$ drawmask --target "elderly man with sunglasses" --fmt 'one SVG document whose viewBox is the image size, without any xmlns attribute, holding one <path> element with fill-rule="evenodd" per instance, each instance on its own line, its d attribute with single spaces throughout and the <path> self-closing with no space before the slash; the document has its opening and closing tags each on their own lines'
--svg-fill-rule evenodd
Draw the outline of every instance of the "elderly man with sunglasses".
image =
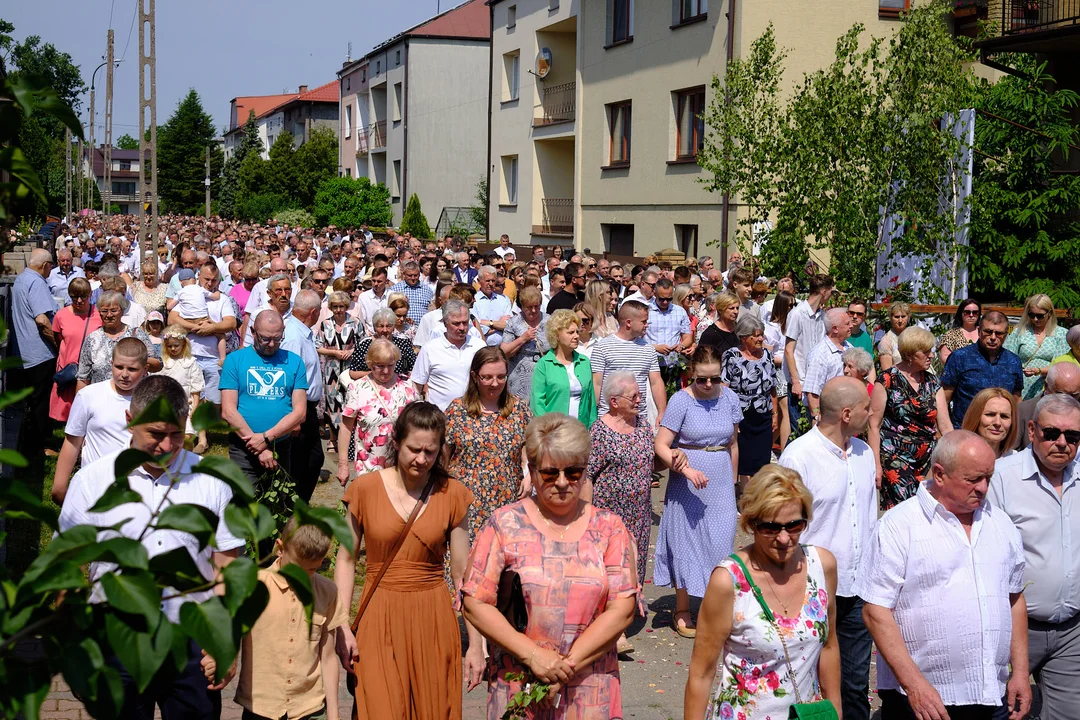
<svg viewBox="0 0 1080 720">
<path fill-rule="evenodd" d="M 998 311 L 990 311 L 983 315 L 979 323 L 979 340 L 974 344 L 958 349 L 950 354 L 940 378 L 947 402 L 951 404 L 950 417 L 960 424 L 972 400 L 981 390 L 991 387 L 998 387 L 1014 394 L 1019 402 L 1024 382 L 1023 364 L 1019 356 L 1003 347 L 1008 331 L 1008 320 L 1004 314 Z"/>
<path fill-rule="evenodd" d="M 1059 363 L 1051 366 L 1046 376 L 1044 392 L 1031 399 L 1020 402 L 1017 408 L 1016 416 L 1013 420 L 1018 426 L 1015 449 L 1020 450 L 1029 446 L 1032 439 L 1028 432 L 1029 424 L 1034 417 L 1037 406 L 1043 397 L 1057 393 L 1068 395 L 1080 400 L 1080 365 L 1069 363 Z"/>
<path fill-rule="evenodd" d="M 1010 517 L 1020 532 L 1025 556 L 1024 584 L 1026 588 L 1028 626 L 1027 639 L 1029 662 L 1042 696 L 1041 718 L 1080 718 L 1080 589 L 1080 467 L 1075 461 L 1080 441 L 1080 403 L 1069 394 L 1046 394 L 1038 401 L 1033 418 L 1028 421 L 1025 431 L 1031 438 L 1030 446 L 997 461 L 988 496 L 992 504 Z M 1075 548 L 1071 542 L 1075 536 L 1078 544 Z"/>
</svg>

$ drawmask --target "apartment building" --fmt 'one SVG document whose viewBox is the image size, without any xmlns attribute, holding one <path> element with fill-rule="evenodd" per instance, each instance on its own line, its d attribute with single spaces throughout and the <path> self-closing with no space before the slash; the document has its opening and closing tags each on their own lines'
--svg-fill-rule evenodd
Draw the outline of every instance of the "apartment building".
<svg viewBox="0 0 1080 720">
<path fill-rule="evenodd" d="M 362 58 L 347 63 L 337 72 L 340 91 L 339 129 L 342 176 L 365 177 L 390 189 L 394 223 L 400 223 L 408 198 L 416 192 L 433 227 L 444 209 L 474 205 L 477 183 L 483 175 L 488 142 L 487 123 L 487 75 L 490 47 L 490 18 L 483 0 L 470 0 L 383 42 Z"/>
<path fill-rule="evenodd" d="M 141 172 L 139 150 L 125 150 L 113 146 L 110 155 L 111 171 L 108 185 L 106 185 L 105 160 L 105 144 L 93 148 L 88 163 L 84 155 L 83 170 L 84 177 L 92 170 L 94 180 L 98 187 L 98 191 L 104 202 L 118 206 L 121 214 L 137 213 Z"/>
<path fill-rule="evenodd" d="M 337 132 L 339 111 L 338 82 L 335 80 L 310 90 L 307 85 L 300 85 L 296 93 L 259 96 L 246 96 L 234 98 L 230 104 L 230 117 L 229 130 L 225 133 L 223 149 L 227 160 L 242 141 L 244 128 L 251 112 L 255 113 L 256 121 L 263 147 L 262 158 L 268 159 L 269 149 L 280 134 L 287 131 L 291 134 L 297 147 L 305 142 L 315 128 L 322 127 Z"/>
<path fill-rule="evenodd" d="M 734 198 L 725 224 L 721 197 L 706 190 L 696 156 L 706 137 L 702 114 L 712 99 L 712 78 L 724 75 L 728 53 L 738 56 L 773 23 L 779 45 L 788 51 L 786 86 L 791 87 L 803 75 L 832 61 L 836 39 L 854 23 L 863 22 L 870 33 L 880 37 L 890 34 L 908 0 L 820 0 L 813 2 L 782 0 L 652 0 L 491 0 L 492 33 L 491 88 L 491 146 L 489 162 L 489 233 L 493 237 L 508 233 L 515 244 L 563 243 L 621 255 L 642 255 L 675 248 L 689 255 L 715 253 L 724 230 L 733 237 L 740 208 Z"/>
</svg>

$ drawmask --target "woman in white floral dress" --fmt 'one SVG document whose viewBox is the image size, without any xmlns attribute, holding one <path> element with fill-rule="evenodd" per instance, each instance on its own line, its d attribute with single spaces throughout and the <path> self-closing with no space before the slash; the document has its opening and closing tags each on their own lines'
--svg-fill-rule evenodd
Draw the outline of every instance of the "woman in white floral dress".
<svg viewBox="0 0 1080 720">
<path fill-rule="evenodd" d="M 832 554 L 824 548 L 800 545 L 797 541 L 811 519 L 812 498 L 795 471 L 773 464 L 763 467 L 751 480 L 742 496 L 742 529 L 753 534 L 753 542 L 722 562 L 712 574 L 701 608 L 684 701 L 684 718 L 723 720 L 784 720 L 793 704 L 830 700 L 840 713 L 840 668 L 838 644 L 834 630 L 835 617 L 836 563 Z M 716 694 L 710 702 L 709 693 L 722 649 L 721 676 Z"/>
</svg>

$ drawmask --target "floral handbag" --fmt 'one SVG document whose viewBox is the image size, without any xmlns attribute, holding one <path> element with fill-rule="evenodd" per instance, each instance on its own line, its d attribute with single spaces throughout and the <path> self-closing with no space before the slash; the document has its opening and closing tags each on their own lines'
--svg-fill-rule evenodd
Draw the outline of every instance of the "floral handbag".
<svg viewBox="0 0 1080 720">
<path fill-rule="evenodd" d="M 767 620 L 775 626 L 782 645 L 789 672 L 789 677 L 793 686 L 796 699 L 796 703 L 790 707 L 788 716 L 789 720 L 840 720 L 832 701 L 826 700 L 804 703 L 801 698 L 797 680 L 784 639 L 774 615 L 763 597 L 761 590 L 754 581 L 748 569 L 739 556 L 733 553 L 730 557 L 739 565 L 747 581 Z"/>
</svg>

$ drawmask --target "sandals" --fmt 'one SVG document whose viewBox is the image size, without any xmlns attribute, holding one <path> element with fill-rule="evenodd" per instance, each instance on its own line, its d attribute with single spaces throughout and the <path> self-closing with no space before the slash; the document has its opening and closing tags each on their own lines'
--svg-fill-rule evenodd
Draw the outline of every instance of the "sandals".
<svg viewBox="0 0 1080 720">
<path fill-rule="evenodd" d="M 193 448 L 192 452 L 197 455 L 203 455 L 207 451 L 208 447 L 208 443 L 198 442 Z"/>
<path fill-rule="evenodd" d="M 635 650 L 634 646 L 630 642 L 624 635 L 618 641 L 616 646 L 617 654 L 632 654 Z"/>
<path fill-rule="evenodd" d="M 677 619 L 681 616 L 686 616 L 687 620 L 691 620 L 691 614 L 689 610 L 673 612 L 672 622 L 672 626 L 676 633 L 684 638 L 693 639 L 696 637 L 696 628 L 691 628 L 686 625 L 680 626 Z"/>
</svg>

